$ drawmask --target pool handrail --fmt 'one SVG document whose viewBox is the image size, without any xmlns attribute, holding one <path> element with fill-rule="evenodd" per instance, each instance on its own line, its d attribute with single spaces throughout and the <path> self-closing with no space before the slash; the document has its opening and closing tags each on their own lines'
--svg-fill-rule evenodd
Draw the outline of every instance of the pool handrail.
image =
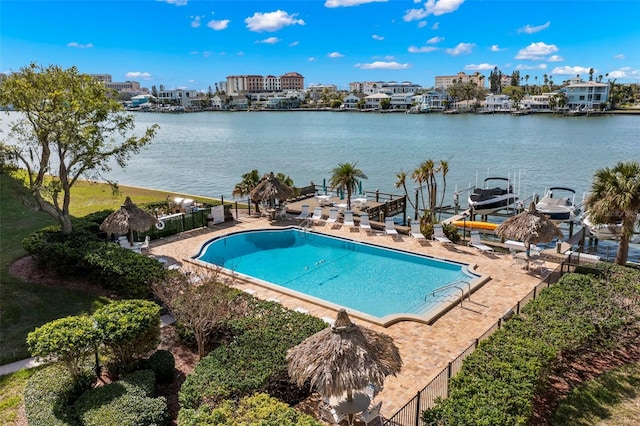
<svg viewBox="0 0 640 426">
<path fill-rule="evenodd" d="M 461 295 L 459 300 L 460 302 L 460 307 L 463 307 L 463 300 L 465 296 L 463 289 L 458 286 L 460 284 L 466 284 L 468 287 L 468 291 L 466 295 L 470 301 L 471 288 L 471 284 L 467 281 L 462 280 L 458 280 L 438 288 L 434 290 L 429 294 L 425 295 L 425 303 L 428 296 L 435 296 L 436 293 L 452 288 L 455 288 L 461 291 Z"/>
</svg>

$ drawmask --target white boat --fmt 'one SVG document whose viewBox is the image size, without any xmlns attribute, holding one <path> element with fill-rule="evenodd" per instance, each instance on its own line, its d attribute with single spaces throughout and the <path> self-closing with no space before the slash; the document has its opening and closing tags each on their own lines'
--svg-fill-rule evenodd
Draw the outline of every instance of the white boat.
<svg viewBox="0 0 640 426">
<path fill-rule="evenodd" d="M 536 205 L 536 210 L 548 216 L 551 220 L 564 221 L 572 220 L 580 214 L 581 208 L 575 204 L 575 190 L 564 187 L 551 187 L 545 191 L 544 195 Z"/>
<path fill-rule="evenodd" d="M 585 212 L 582 219 L 582 223 L 588 230 L 591 237 L 601 240 L 612 240 L 616 241 L 619 240 L 622 230 L 622 222 L 603 224 L 593 224 L 589 218 L 588 212 Z M 634 233 L 631 237 L 630 242 L 636 244 L 640 244 L 640 214 L 637 218 L 636 224 L 634 228 Z"/>
<path fill-rule="evenodd" d="M 514 192 L 512 186 L 507 178 L 499 177 L 489 177 L 484 180 L 484 188 L 475 188 L 468 198 L 468 206 L 475 214 L 487 215 L 507 207 L 516 202 L 518 198 Z M 502 185 L 498 185 L 490 188 L 491 182 L 502 182 Z"/>
</svg>

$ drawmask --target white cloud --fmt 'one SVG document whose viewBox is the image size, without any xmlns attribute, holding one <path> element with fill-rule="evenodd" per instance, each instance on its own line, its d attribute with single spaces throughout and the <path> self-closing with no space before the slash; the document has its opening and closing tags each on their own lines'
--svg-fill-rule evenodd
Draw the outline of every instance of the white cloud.
<svg viewBox="0 0 640 426">
<path fill-rule="evenodd" d="M 213 20 L 207 23 L 207 27 L 217 31 L 223 30 L 227 28 L 229 23 L 230 23 L 230 20 L 226 19 L 222 20 Z"/>
<path fill-rule="evenodd" d="M 559 48 L 554 44 L 548 45 L 543 42 L 536 42 L 531 44 L 525 48 L 520 50 L 514 59 L 525 60 L 544 60 L 547 56 L 558 52 Z"/>
<path fill-rule="evenodd" d="M 516 31 L 519 33 L 533 34 L 549 28 L 550 24 L 551 24 L 550 21 L 545 22 L 547 23 L 537 26 L 532 26 L 528 24 L 523 27 L 520 28 Z"/>
<path fill-rule="evenodd" d="M 309 62 L 315 62 L 316 60 L 316 58 L 314 57 L 310 57 L 306 60 Z"/>
<path fill-rule="evenodd" d="M 67 44 L 67 47 L 80 48 L 78 49 L 92 48 L 94 47 L 92 43 L 85 44 L 81 44 L 76 42 L 71 42 Z"/>
<path fill-rule="evenodd" d="M 472 48 L 476 45 L 472 43 L 459 43 L 455 48 L 451 48 L 445 49 L 445 52 L 453 56 L 456 56 L 462 54 L 469 54 L 472 52 Z"/>
<path fill-rule="evenodd" d="M 264 13 L 257 12 L 252 16 L 245 19 L 244 21 L 247 25 L 248 29 L 255 32 L 263 32 L 261 31 L 273 32 L 281 29 L 286 26 L 295 25 L 305 25 L 305 22 L 301 19 L 296 19 L 297 14 L 288 14 L 286 11 L 278 10 L 274 12 Z"/>
<path fill-rule="evenodd" d="M 624 67 L 617 70 L 612 71 L 608 73 L 608 78 L 620 79 L 629 78 L 633 78 L 637 79 L 640 75 L 640 69 L 633 69 L 629 67 Z"/>
<path fill-rule="evenodd" d="M 427 21 L 420 21 L 417 26 L 419 27 L 417 28 L 423 28 L 427 26 Z"/>
<path fill-rule="evenodd" d="M 439 48 L 432 46 L 425 46 L 419 47 L 415 46 L 411 46 L 407 49 L 409 53 L 426 53 L 439 50 Z"/>
<path fill-rule="evenodd" d="M 497 52 L 501 51 L 506 50 L 506 49 L 498 47 L 500 46 L 498 45 L 492 45 L 491 47 L 491 51 L 493 52 Z"/>
<path fill-rule="evenodd" d="M 553 55 L 548 58 L 547 59 L 548 62 L 560 62 L 564 61 L 564 58 L 562 56 L 558 55 Z"/>
<path fill-rule="evenodd" d="M 439 28 L 440 23 L 438 22 L 437 22 L 433 24 L 432 29 L 434 30 L 438 30 Z"/>
<path fill-rule="evenodd" d="M 344 57 L 344 55 L 338 52 L 333 52 L 326 55 L 330 58 L 340 58 Z"/>
<path fill-rule="evenodd" d="M 259 44 L 275 44 L 281 41 L 278 37 L 270 37 L 262 40 L 258 40 L 254 43 Z"/>
<path fill-rule="evenodd" d="M 196 16 L 191 18 L 193 19 L 191 23 L 192 24 L 190 24 L 192 28 L 199 28 L 201 25 L 201 16 Z"/>
<path fill-rule="evenodd" d="M 545 70 L 547 69 L 547 65 L 543 63 L 533 66 L 531 65 L 524 65 L 520 64 L 516 66 L 516 69 L 519 70 Z"/>
<path fill-rule="evenodd" d="M 172 4 L 176 6 L 183 6 L 187 5 L 188 1 L 189 0 L 159 0 L 157 1 L 165 2 L 169 4 Z"/>
<path fill-rule="evenodd" d="M 434 16 L 438 16 L 456 11 L 464 2 L 466 0 L 428 0 L 425 4 L 425 8 L 429 14 L 433 14 Z"/>
<path fill-rule="evenodd" d="M 613 57 L 613 58 L 617 60 L 621 60 L 625 58 L 626 57 L 622 54 L 618 54 Z"/>
<path fill-rule="evenodd" d="M 428 16 L 428 12 L 424 9 L 411 9 L 406 11 L 404 17 L 403 15 L 403 19 L 405 22 L 409 22 L 423 19 L 427 17 Z"/>
<path fill-rule="evenodd" d="M 388 0 L 326 0 L 324 6 L 328 8 L 346 7 L 357 6 L 364 4 L 378 2 L 385 2 Z"/>
<path fill-rule="evenodd" d="M 409 63 L 401 64 L 396 62 L 392 62 L 374 61 L 376 62 L 368 63 L 361 64 L 359 63 L 354 66 L 363 70 L 378 69 L 382 69 L 391 70 L 402 69 L 406 69 L 411 67 Z"/>
<path fill-rule="evenodd" d="M 391 61 L 395 59 L 395 57 L 391 55 L 388 55 L 383 58 L 387 61 Z"/>
<path fill-rule="evenodd" d="M 434 44 L 439 43 L 445 40 L 445 37 L 435 36 L 428 40 L 427 39 L 427 44 Z"/>
<path fill-rule="evenodd" d="M 481 64 L 469 64 L 464 67 L 465 70 L 481 71 L 488 70 L 493 70 L 497 65 L 493 64 L 483 63 Z"/>
<path fill-rule="evenodd" d="M 289 47 L 293 47 L 298 45 L 299 43 L 299 41 L 293 41 L 295 42 L 291 42 L 289 45 Z"/>
<path fill-rule="evenodd" d="M 573 66 L 565 66 L 563 67 L 557 67 L 552 70 L 552 75 L 569 75 L 574 76 L 580 74 L 588 74 L 590 69 L 589 67 Z"/>
<path fill-rule="evenodd" d="M 376 40 L 380 41 L 384 40 L 384 37 L 376 34 L 372 35 L 372 38 Z"/>
<path fill-rule="evenodd" d="M 150 73 L 144 72 L 127 72 L 125 75 L 126 78 L 135 79 L 149 80 L 152 79 L 152 75 Z"/>
</svg>

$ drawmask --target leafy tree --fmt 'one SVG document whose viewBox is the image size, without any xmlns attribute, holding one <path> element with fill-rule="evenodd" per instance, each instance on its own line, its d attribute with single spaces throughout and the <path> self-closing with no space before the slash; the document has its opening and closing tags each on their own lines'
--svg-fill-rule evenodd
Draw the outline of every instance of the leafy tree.
<svg viewBox="0 0 640 426">
<path fill-rule="evenodd" d="M 126 135 L 134 129 L 134 117 L 125 113 L 122 106 L 102 83 L 87 75 L 80 74 L 75 66 L 66 70 L 53 65 L 46 68 L 32 64 L 9 76 L 0 83 L 0 106 L 11 106 L 24 114 L 10 127 L 9 138 L 14 142 L 10 145 L 20 166 L 26 169 L 31 198 L 26 200 L 61 223 L 63 234 L 70 234 L 72 230 L 71 216 L 69 212 L 72 186 L 82 177 L 100 179 L 103 172 L 110 171 L 113 159 L 121 167 L 125 167 L 131 156 L 136 153 L 154 137 L 157 126 L 152 126 L 140 137 Z"/>
<path fill-rule="evenodd" d="M 63 362 L 73 377 L 78 377 L 81 372 L 81 365 L 88 355 L 95 351 L 96 346 L 100 340 L 100 331 L 91 317 L 85 316 L 70 316 L 46 323 L 28 334 L 27 341 L 31 355 L 37 357 L 49 357 Z"/>
<path fill-rule="evenodd" d="M 113 365 L 121 369 L 127 370 L 137 358 L 156 348 L 160 339 L 160 307 L 151 301 L 131 299 L 133 300 L 115 301 L 97 310 L 93 316 L 102 335 L 102 339 L 107 351 L 112 357 Z"/>
<path fill-rule="evenodd" d="M 640 214 L 640 162 L 619 162 L 615 167 L 596 170 L 591 188 L 591 193 L 585 203 L 590 219 L 594 224 L 602 224 L 622 222 L 622 229 L 615 261 L 616 264 L 625 265 L 627 261 L 629 249 L 629 243 Z"/>
<path fill-rule="evenodd" d="M 242 181 L 236 184 L 231 194 L 235 197 L 239 197 L 248 196 L 253 189 L 260 183 L 261 177 L 257 169 L 254 169 L 249 172 L 242 174 Z M 253 201 L 257 212 L 259 212 L 259 204 L 257 201 Z"/>
<path fill-rule="evenodd" d="M 380 104 L 381 109 L 384 110 L 388 110 L 391 106 L 391 100 L 388 98 L 383 98 L 385 99 L 381 99 Z"/>
<path fill-rule="evenodd" d="M 347 207 L 350 211 L 351 207 L 350 203 L 352 194 L 357 188 L 359 178 L 360 179 L 367 179 L 367 177 L 363 172 L 363 171 L 357 168 L 357 162 L 353 163 L 340 163 L 337 167 L 332 170 L 332 175 L 329 182 L 332 188 L 345 190 L 347 193 Z"/>
<path fill-rule="evenodd" d="M 199 358 L 204 357 L 209 336 L 221 322 L 231 317 L 233 313 L 241 313 L 241 301 L 238 297 L 238 291 L 218 281 L 217 273 L 201 274 L 195 275 L 193 271 L 189 276 L 179 273 L 170 276 L 167 280 L 155 283 L 153 289 L 157 297 L 165 303 L 176 319 L 183 326 L 193 332 L 197 345 Z"/>
<path fill-rule="evenodd" d="M 490 84 L 490 91 L 495 94 L 498 94 L 502 92 L 501 81 L 502 75 L 500 71 L 497 66 L 496 66 L 490 74 L 489 80 Z"/>
</svg>

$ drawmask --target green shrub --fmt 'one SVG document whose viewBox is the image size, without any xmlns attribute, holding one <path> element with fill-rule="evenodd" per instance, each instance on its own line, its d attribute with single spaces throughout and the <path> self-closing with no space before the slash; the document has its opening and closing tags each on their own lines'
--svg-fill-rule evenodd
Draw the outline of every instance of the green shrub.
<svg viewBox="0 0 640 426">
<path fill-rule="evenodd" d="M 84 372 L 75 378 L 61 365 L 51 365 L 35 373 L 28 381 L 23 392 L 26 417 L 30 426 L 69 426 L 78 424 L 73 412 L 70 407 L 74 400 L 91 386 L 94 376 L 89 372 Z"/>
<path fill-rule="evenodd" d="M 178 417 L 178 425 L 183 426 L 205 426 L 209 425 L 222 426 L 234 426 L 249 425 L 268 426 L 272 425 L 283 426 L 319 426 L 323 424 L 306 414 L 300 412 L 266 394 L 262 393 L 243 398 L 238 402 L 226 400 L 218 407 L 214 409 L 204 406 L 197 410 L 189 409 L 181 410 Z"/>
<path fill-rule="evenodd" d="M 155 383 L 155 374 L 149 370 L 139 370 L 118 381 L 85 392 L 76 402 L 75 411 L 83 426 L 103 426 L 107 425 L 122 426 L 158 426 L 168 424 L 168 410 L 165 398 L 153 398 Z"/>
<path fill-rule="evenodd" d="M 286 380 L 287 374 L 286 351 L 326 326 L 324 322 L 318 318 L 288 310 L 277 304 L 266 302 L 256 301 L 250 310 L 251 315 L 245 318 L 238 319 L 229 323 L 229 328 L 235 337 L 229 345 L 219 347 L 201 360 L 197 365 L 193 373 L 187 377 L 181 388 L 179 396 L 181 407 L 194 409 L 205 403 L 214 405 L 225 399 L 236 399 L 269 389 L 280 388 L 272 382 Z M 289 403 L 287 391 L 278 396 Z M 291 394 L 297 396 L 296 392 Z"/>
<path fill-rule="evenodd" d="M 126 300 L 113 302 L 97 310 L 93 316 L 102 335 L 107 354 L 111 356 L 111 367 L 120 370 L 115 372 L 130 371 L 135 365 L 135 361 L 148 352 L 156 348 L 160 340 L 160 307 L 153 302 L 142 300 Z"/>
<path fill-rule="evenodd" d="M 175 359 L 171 352 L 164 350 L 157 350 L 152 356 L 148 358 L 144 364 L 146 368 L 152 370 L 155 374 L 157 382 L 162 384 L 171 383 L 175 378 Z"/>
</svg>

